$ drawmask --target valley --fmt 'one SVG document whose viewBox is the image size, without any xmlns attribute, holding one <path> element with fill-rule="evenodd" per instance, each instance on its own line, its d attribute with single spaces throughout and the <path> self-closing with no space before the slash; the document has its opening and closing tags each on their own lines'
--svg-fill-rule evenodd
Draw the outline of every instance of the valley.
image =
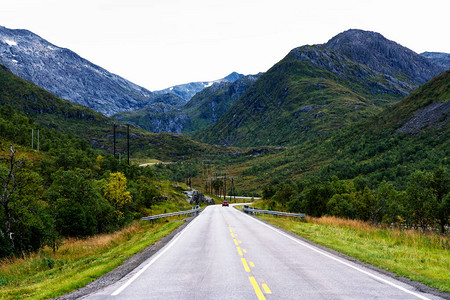
<svg viewBox="0 0 450 300">
<path fill-rule="evenodd" d="M 32 259 L 50 283 L 56 267 L 66 270 L 77 263 L 73 257 L 59 256 L 67 243 L 120 232 L 120 237 L 110 235 L 98 252 L 92 253 L 93 261 L 104 260 L 102 250 L 113 256 L 131 256 L 174 230 L 183 220 L 172 220 L 166 224 L 137 225 L 143 216 L 189 209 L 190 205 L 183 192 L 192 188 L 214 198 L 219 205 L 222 197 L 234 195 L 263 198 L 255 203 L 258 207 L 271 210 L 306 213 L 310 218 L 306 226 L 327 217 L 355 220 L 375 229 L 395 229 L 441 237 L 435 246 L 446 255 L 450 222 L 450 103 L 450 54 L 434 52 L 417 53 L 375 32 L 353 29 L 345 31 L 320 44 L 299 46 L 293 49 L 265 72 L 251 75 L 234 72 L 220 79 L 187 83 L 156 91 L 149 91 L 88 61 L 69 49 L 61 48 L 26 30 L 13 30 L 0 26 L 0 182 L 3 192 L 0 204 L 0 256 L 5 262 L 0 268 L 0 295 L 3 288 L 8 297 L 30 292 L 28 286 L 14 288 L 23 279 L 33 286 L 37 283 L 21 270 L 10 271 L 7 260 Z M 216 230 L 250 228 L 238 211 L 224 212 L 217 207 L 209 207 L 198 217 L 203 223 L 214 219 Z M 52 293 L 36 294 L 36 298 L 56 297 L 80 287 L 122 263 L 122 258 L 86 279 Z M 132 240 L 126 228 L 148 239 L 142 228 L 154 231 L 157 238 L 134 247 L 129 245 L 118 251 L 114 244 Z M 288 297 L 291 290 L 271 275 L 279 294 Z M 264 248 L 245 229 L 255 253 Z M 272 223 L 301 232 L 297 225 L 280 220 Z M 448 293 L 448 286 L 440 279 L 432 286 Z M 233 276 L 236 265 L 223 266 L 215 263 Z M 254 295 L 249 286 L 239 286 L 245 295 Z M 380 295 L 379 287 L 372 287 L 370 296 Z M 304 286 L 313 294 L 318 283 Z M 416 279 L 427 284 L 426 274 Z M 229 250 L 222 254 L 234 262 Z M 339 295 L 345 295 L 349 289 L 343 288 Z M 205 229 L 205 234 L 213 236 L 214 232 Z M 212 244 L 206 247 L 228 248 Z M 268 270 L 275 266 L 262 264 Z M 227 243 L 221 235 L 221 245 Z M 209 245 L 206 239 L 199 244 Z M 36 144 L 39 131 L 39 149 Z"/>
</svg>

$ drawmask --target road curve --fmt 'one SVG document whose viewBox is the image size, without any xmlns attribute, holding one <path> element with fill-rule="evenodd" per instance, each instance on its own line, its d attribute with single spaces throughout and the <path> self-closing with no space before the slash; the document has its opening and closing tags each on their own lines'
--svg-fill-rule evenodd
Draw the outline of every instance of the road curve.
<svg viewBox="0 0 450 300">
<path fill-rule="evenodd" d="M 319 249 L 241 212 L 230 207 L 216 206 L 208 207 L 182 231 L 177 235 L 162 249 L 121 280 L 114 284 L 82 299 L 275 299 L 442 299 L 436 296 L 418 291 L 413 287 L 389 277 Z"/>
</svg>

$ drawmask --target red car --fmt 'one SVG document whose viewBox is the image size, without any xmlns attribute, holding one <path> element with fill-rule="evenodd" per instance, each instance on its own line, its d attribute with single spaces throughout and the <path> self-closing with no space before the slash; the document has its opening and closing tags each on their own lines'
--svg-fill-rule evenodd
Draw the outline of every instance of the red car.
<svg viewBox="0 0 450 300">
<path fill-rule="evenodd" d="M 222 204 L 222 206 L 227 206 L 228 208 L 229 204 L 228 201 L 224 201 Z"/>
</svg>

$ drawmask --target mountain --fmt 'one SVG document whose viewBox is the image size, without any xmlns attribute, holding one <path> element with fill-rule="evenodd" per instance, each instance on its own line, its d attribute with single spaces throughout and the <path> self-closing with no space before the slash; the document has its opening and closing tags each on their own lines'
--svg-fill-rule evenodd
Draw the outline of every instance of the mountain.
<svg viewBox="0 0 450 300">
<path fill-rule="evenodd" d="M 218 120 L 233 104 L 262 74 L 260 74 L 241 77 L 233 82 L 225 81 L 216 82 L 199 92 L 189 101 L 183 105 L 169 105 L 167 100 L 152 104 L 143 108 L 133 111 L 127 112 L 123 112 L 113 115 L 112 117 L 123 122 L 134 124 L 146 130 L 153 132 L 189 133 L 198 130 L 202 129 Z M 172 94 L 163 94 L 167 96 Z"/>
<path fill-rule="evenodd" d="M 23 123 L 34 124 L 34 129 L 45 128 L 51 131 L 66 134 L 85 140 L 93 147 L 104 149 L 109 153 L 113 153 L 113 124 L 116 124 L 117 140 L 116 147 L 118 153 L 126 153 L 126 125 L 119 122 L 89 108 L 60 98 L 28 81 L 13 74 L 7 67 L 0 65 L 0 110 L 7 111 L 14 111 L 30 120 Z M 227 153 L 231 150 L 207 145 L 194 141 L 183 135 L 164 133 L 156 134 L 131 126 L 130 131 L 130 142 L 132 157 L 156 158 L 162 160 L 175 160 L 187 158 L 193 156 L 222 153 Z M 0 136 L 5 139 L 13 139 L 16 143 L 25 144 L 31 136 L 30 132 L 24 132 L 22 127 L 7 120 L 7 127 L 0 121 Z M 47 145 L 48 137 L 41 131 L 41 143 Z M 237 148 L 234 152 L 240 152 Z"/>
<path fill-rule="evenodd" d="M 436 52 L 423 52 L 425 53 L 421 53 L 420 55 L 426 58 L 435 64 L 445 69 L 445 70 L 449 70 L 450 68 L 450 54 L 446 53 Z"/>
<path fill-rule="evenodd" d="M 234 72 L 223 78 L 212 81 L 198 82 L 194 82 L 173 86 L 163 90 L 155 91 L 153 93 L 160 94 L 174 94 L 182 98 L 186 101 L 189 101 L 193 96 L 199 92 L 215 83 L 226 82 L 230 82 L 230 83 L 234 82 L 245 75 Z"/>
<path fill-rule="evenodd" d="M 258 80 L 262 73 L 254 75 L 249 75 L 241 77 L 233 82 L 226 82 L 216 83 L 208 89 L 205 89 L 198 93 L 183 107 L 183 111 L 189 116 L 190 120 L 189 126 L 185 128 L 184 132 L 186 133 L 200 130 L 217 121 L 221 116 L 225 114 L 228 110 L 247 90 L 251 86 Z"/>
<path fill-rule="evenodd" d="M 415 90 L 399 102 L 368 118 L 363 119 L 337 131 L 331 131 L 320 136 L 313 137 L 301 144 L 265 156 L 263 160 L 258 158 L 244 162 L 240 161 L 230 166 L 229 170 L 246 170 L 241 174 L 236 174 L 240 179 L 242 188 L 246 188 L 252 192 L 260 190 L 264 183 L 275 182 L 284 182 L 294 179 L 311 180 L 308 185 L 315 182 L 328 182 L 333 175 L 341 179 L 353 179 L 357 177 L 365 182 L 373 190 L 383 181 L 391 182 L 398 189 L 405 189 L 410 176 L 417 170 L 433 171 L 442 166 L 448 166 L 448 158 L 450 154 L 450 70 L 438 75 Z"/>
<path fill-rule="evenodd" d="M 366 65 L 372 70 L 399 80 L 406 84 L 410 84 L 412 89 L 416 88 L 418 84 L 422 84 L 426 82 L 436 75 L 447 70 L 434 64 L 426 58 L 417 54 L 413 51 L 385 38 L 380 33 L 360 30 L 352 29 L 339 34 L 328 41 L 324 46 L 329 49 L 335 50 L 355 62 Z"/>
<path fill-rule="evenodd" d="M 275 65 L 250 87 L 220 119 L 209 127 L 193 135 L 197 139 L 205 142 L 224 145 L 247 146 L 276 145 L 298 145 L 309 139 L 343 127 L 378 113 L 384 108 L 400 100 L 418 86 L 443 71 L 442 67 L 437 66 L 425 58 L 377 33 L 359 30 L 348 30 L 331 39 L 324 44 L 295 48 L 283 59 Z"/>
<path fill-rule="evenodd" d="M 84 59 L 72 51 L 54 45 L 28 30 L 13 30 L 0 26 L 0 63 L 9 68 L 13 73 L 26 80 L 31 81 L 41 87 L 62 98 L 94 109 L 108 116 L 116 112 L 136 109 L 153 102 L 151 92 Z"/>
</svg>

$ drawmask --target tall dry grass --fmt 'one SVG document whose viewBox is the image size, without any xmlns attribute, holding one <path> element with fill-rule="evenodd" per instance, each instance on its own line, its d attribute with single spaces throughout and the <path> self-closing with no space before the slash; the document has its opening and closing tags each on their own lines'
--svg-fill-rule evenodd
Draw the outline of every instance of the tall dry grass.
<svg viewBox="0 0 450 300">
<path fill-rule="evenodd" d="M 346 228 L 350 230 L 358 230 L 359 236 L 374 239 L 388 239 L 393 241 L 393 243 L 416 247 L 434 248 L 439 249 L 450 250 L 450 243 L 448 234 L 446 235 L 439 234 L 431 231 L 425 231 L 413 229 L 403 229 L 395 227 L 388 227 L 384 225 L 373 225 L 368 222 L 357 220 L 347 219 L 331 216 L 323 216 L 319 218 L 306 217 L 307 222 L 320 225 L 331 226 L 337 226 L 342 228 Z"/>
<path fill-rule="evenodd" d="M 108 250 L 124 241 L 128 240 L 133 235 L 143 230 L 142 225 L 136 222 L 126 227 L 119 231 L 113 233 L 97 235 L 93 237 L 83 238 L 67 238 L 62 241 L 55 254 L 51 248 L 47 246 L 36 253 L 29 254 L 23 257 L 7 258 L 0 260 L 0 273 L 4 272 L 9 274 L 22 273 L 26 270 L 32 270 L 41 269 L 39 264 L 43 264 L 42 268 L 47 268 L 49 264 L 53 264 L 52 260 L 55 261 L 72 261 Z"/>
</svg>

